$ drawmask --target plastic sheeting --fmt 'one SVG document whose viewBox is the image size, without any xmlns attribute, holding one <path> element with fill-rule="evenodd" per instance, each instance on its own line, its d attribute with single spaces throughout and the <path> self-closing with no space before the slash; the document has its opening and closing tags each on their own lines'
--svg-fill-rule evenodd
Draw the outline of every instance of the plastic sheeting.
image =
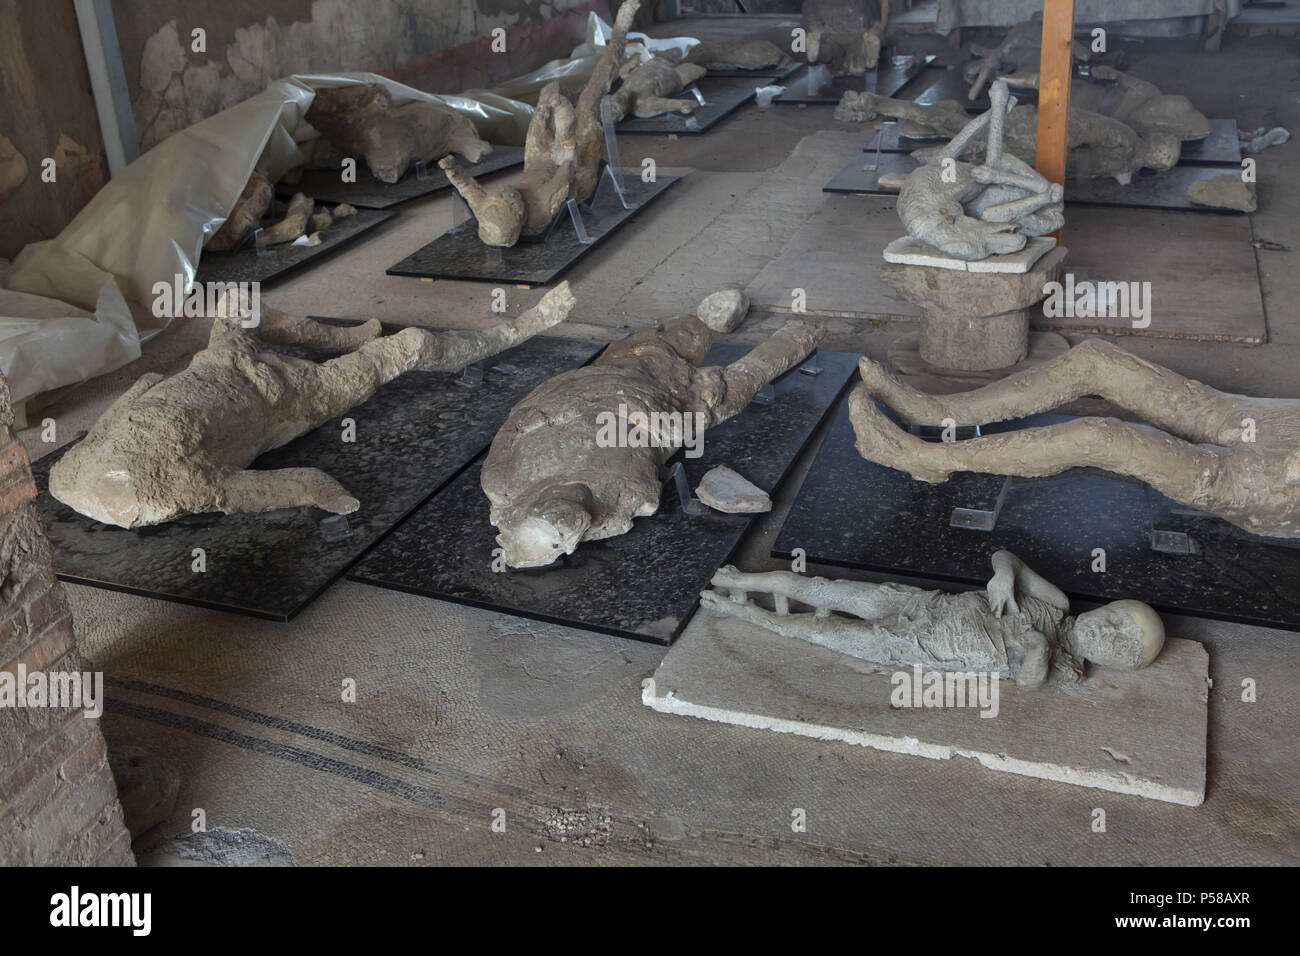
<svg viewBox="0 0 1300 956">
<path fill-rule="evenodd" d="M 651 58 L 654 54 L 668 50 L 678 50 L 684 54 L 701 41 L 691 37 L 653 38 L 639 32 L 628 32 L 626 51 L 626 56 L 639 55 L 643 61 Z M 574 49 L 570 57 L 575 58 L 597 55 L 602 52 L 612 35 L 613 30 L 612 25 L 606 22 L 595 13 L 591 12 L 588 19 L 585 42 Z"/>
<path fill-rule="evenodd" d="M 262 93 L 176 133 L 127 166 L 103 188 L 56 238 L 25 247 L 0 277 L 0 370 L 8 380 L 18 422 L 24 422 L 24 402 L 36 394 L 112 371 L 140 356 L 140 344 L 167 326 L 173 317 L 154 315 L 154 284 L 179 282 L 187 290 L 194 279 L 204 242 L 225 222 L 255 167 L 274 182 L 307 159 L 301 147 L 320 136 L 304 119 L 317 89 L 375 83 L 386 86 L 397 106 L 416 100 L 435 101 L 470 116 L 481 137 L 495 144 L 523 146 L 532 108 L 492 92 L 469 95 L 431 95 L 371 73 L 295 75 L 272 83 Z"/>
</svg>

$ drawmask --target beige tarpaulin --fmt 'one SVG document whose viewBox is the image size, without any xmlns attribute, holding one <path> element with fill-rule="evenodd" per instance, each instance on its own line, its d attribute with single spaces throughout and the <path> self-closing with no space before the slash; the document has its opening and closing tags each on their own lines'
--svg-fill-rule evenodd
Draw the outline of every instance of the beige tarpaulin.
<svg viewBox="0 0 1300 956">
<path fill-rule="evenodd" d="M 376 83 L 387 87 L 396 106 L 420 99 L 437 102 L 469 115 L 482 138 L 500 145 L 523 145 L 532 110 L 528 105 L 491 93 L 457 96 L 428 94 L 368 72 L 327 75 L 296 75 L 273 82 L 264 92 L 168 137 L 113 178 L 55 239 L 26 246 L 0 278 L 0 370 L 8 380 L 18 420 L 25 423 L 24 402 L 36 394 L 109 372 L 140 356 L 140 343 L 165 328 L 172 318 L 153 315 L 154 284 L 179 282 L 187 289 L 194 278 L 204 242 L 224 223 L 255 167 L 274 182 L 307 159 L 301 147 L 320 135 L 304 120 L 317 88 Z"/>
</svg>

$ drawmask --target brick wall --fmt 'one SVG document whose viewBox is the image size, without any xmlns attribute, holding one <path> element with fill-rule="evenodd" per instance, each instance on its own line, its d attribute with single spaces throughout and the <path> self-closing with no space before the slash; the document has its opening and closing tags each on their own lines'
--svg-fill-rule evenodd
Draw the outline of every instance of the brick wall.
<svg viewBox="0 0 1300 956">
<path fill-rule="evenodd" d="M 80 709 L 0 706 L 0 865 L 132 865 L 134 861 L 98 721 L 86 718 Z M 0 671 L 15 673 L 21 662 L 28 672 L 80 672 L 84 669 L 74 641 L 71 615 L 63 588 L 54 577 L 50 550 L 32 502 L 36 492 L 25 448 L 15 440 L 8 384 L 0 374 Z"/>
</svg>

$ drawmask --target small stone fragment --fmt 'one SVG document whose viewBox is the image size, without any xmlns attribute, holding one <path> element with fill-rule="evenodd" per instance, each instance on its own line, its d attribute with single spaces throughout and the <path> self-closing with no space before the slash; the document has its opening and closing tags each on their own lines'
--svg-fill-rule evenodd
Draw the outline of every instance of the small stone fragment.
<svg viewBox="0 0 1300 956">
<path fill-rule="evenodd" d="M 698 307 L 697 316 L 707 326 L 714 331 L 729 332 L 733 330 L 741 323 L 749 308 L 749 300 L 745 293 L 738 289 L 730 289 L 713 293 L 702 300 Z"/>
<path fill-rule="evenodd" d="M 1257 207 L 1255 183 L 1244 183 L 1238 173 L 1228 173 L 1208 180 L 1194 182 L 1188 187 L 1187 196 L 1190 202 L 1198 205 L 1235 210 L 1248 213 L 1255 211 Z"/>
<path fill-rule="evenodd" d="M 769 512 L 772 508 L 772 501 L 766 493 L 735 471 L 725 466 L 717 466 L 706 473 L 695 493 L 703 503 L 717 511 L 739 514 Z"/>
</svg>

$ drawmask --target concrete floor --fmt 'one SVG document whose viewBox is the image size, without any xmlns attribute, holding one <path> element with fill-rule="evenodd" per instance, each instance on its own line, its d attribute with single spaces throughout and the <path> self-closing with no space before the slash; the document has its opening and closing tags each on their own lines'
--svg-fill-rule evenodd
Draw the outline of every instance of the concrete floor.
<svg viewBox="0 0 1300 956">
<path fill-rule="evenodd" d="M 652 674 L 665 649 L 342 582 L 287 626 L 69 585 L 82 653 L 110 679 L 106 737 L 149 747 L 177 766 L 184 780 L 173 817 L 136 844 L 138 852 L 189 828 L 194 809 L 203 809 L 208 826 L 249 827 L 288 845 L 298 864 L 567 863 L 1285 864 L 1300 861 L 1300 638 L 1290 632 L 1170 616 L 1169 633 L 1205 642 L 1211 658 L 1208 800 L 1196 810 L 991 772 L 967 761 L 938 762 L 652 713 L 640 704 L 640 681 Z M 860 149 L 863 130 L 835 123 L 829 110 L 749 107 L 702 137 L 621 139 L 625 164 L 653 156 L 662 171 L 693 170 L 674 190 L 570 274 L 579 305 L 559 334 L 605 340 L 687 309 L 720 284 L 746 284 L 824 200 L 820 185 Z M 1270 342 L 1260 347 L 1125 338 L 1124 346 L 1223 389 L 1300 398 L 1300 268 L 1300 185 L 1294 175 L 1300 144 L 1295 141 L 1260 156 L 1260 210 L 1253 218 L 1256 237 L 1282 243 L 1288 251 L 1258 251 Z M 444 198 L 418 202 L 356 248 L 265 292 L 272 305 L 302 313 L 363 316 L 434 327 L 491 323 L 490 286 L 386 277 L 382 271 L 450 225 L 450 203 Z M 1133 72 L 1188 95 L 1207 115 L 1236 117 L 1243 128 L 1282 125 L 1300 132 L 1300 63 L 1295 42 L 1266 37 L 1230 43 L 1220 55 L 1145 53 L 1134 58 Z M 205 323 L 185 319 L 150 344 L 137 364 L 66 393 L 48 410 L 71 438 L 144 370 L 176 370 L 206 338 Z M 815 449 L 815 442 L 736 562 L 753 571 L 775 566 L 766 555 Z M 829 347 L 884 357 L 887 346 L 908 325 L 831 319 Z M 734 338 L 754 342 L 781 320 L 758 314 Z M 541 291 L 511 291 L 513 313 L 535 303 Z M 1258 703 L 1238 700 L 1246 676 L 1258 681 Z M 31 429 L 22 436 L 34 458 L 49 451 Z M 357 681 L 357 703 L 340 701 L 340 682 Z M 793 809 L 807 811 L 807 833 L 791 832 Z M 1107 811 L 1106 833 L 1090 828 L 1096 806 Z M 505 832 L 491 828 L 497 810 L 504 811 Z M 699 34 L 694 24 L 656 32 Z"/>
</svg>

